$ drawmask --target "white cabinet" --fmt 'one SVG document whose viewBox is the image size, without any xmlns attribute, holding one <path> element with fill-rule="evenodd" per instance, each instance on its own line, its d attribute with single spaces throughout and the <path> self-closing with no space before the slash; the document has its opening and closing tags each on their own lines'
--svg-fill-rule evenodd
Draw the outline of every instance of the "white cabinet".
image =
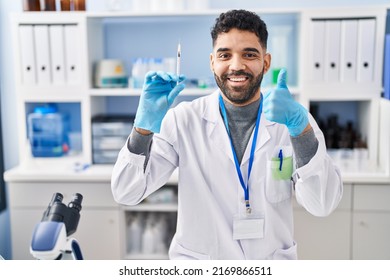
<svg viewBox="0 0 390 280">
<path fill-rule="evenodd" d="M 17 109 L 20 164 L 35 164 L 36 159 L 31 157 L 31 150 L 27 134 L 28 130 L 27 119 L 29 114 L 37 108 L 53 103 L 59 113 L 66 115 L 69 121 L 67 132 L 78 137 L 82 151 L 71 149 L 67 156 L 60 158 L 64 161 L 74 161 L 89 162 L 91 157 L 90 144 L 90 135 L 89 100 L 87 94 L 88 75 L 87 68 L 87 61 L 82 54 L 86 52 L 86 40 L 85 17 L 81 12 L 73 15 L 66 13 L 60 14 L 56 13 L 25 13 L 21 14 L 13 14 L 12 19 L 15 71 L 15 90 L 17 98 Z M 52 161 L 47 159 L 47 166 L 54 164 L 62 160 Z M 68 148 L 73 143 L 68 142 Z"/>
<path fill-rule="evenodd" d="M 390 257 L 390 245 L 386 241 L 390 233 L 390 211 L 386 212 L 380 212 L 376 213 L 369 211 L 362 212 L 358 211 L 354 213 L 353 226 L 354 234 L 352 243 L 353 245 L 353 259 L 364 260 L 370 259 L 375 260 L 388 260 Z"/>
<path fill-rule="evenodd" d="M 118 210 L 88 210 L 88 208 L 81 211 L 81 218 L 76 232 L 73 236 L 79 243 L 81 250 L 84 259 L 94 259 L 98 260 L 109 259 L 115 260 L 121 258 L 120 252 L 122 244 L 119 241 L 120 232 L 118 226 L 120 222 L 120 214 Z M 41 219 L 45 208 L 37 210 L 33 208 L 26 207 L 22 209 L 15 208 L 11 208 L 11 219 L 12 223 L 11 227 L 12 241 L 12 257 L 16 260 L 28 260 L 33 258 L 30 252 L 30 247 L 34 228 Z"/>
<path fill-rule="evenodd" d="M 378 165 L 378 158 L 383 148 L 378 143 L 380 131 L 378 126 L 382 85 L 383 50 L 387 8 L 378 7 L 367 7 L 363 9 L 327 9 L 305 10 L 302 14 L 302 39 L 301 52 L 302 62 L 301 67 L 310 71 L 301 70 L 301 100 L 310 110 L 324 132 L 328 148 L 335 149 L 332 154 L 344 173 L 351 173 L 356 175 L 364 173 L 375 173 L 383 167 Z M 359 162 L 368 163 L 363 166 L 358 166 L 354 163 Z M 361 149 L 365 149 L 364 153 L 360 153 Z"/>
<path fill-rule="evenodd" d="M 390 185 L 355 185 L 354 194 L 354 201 L 353 222 L 352 259 L 390 259 L 390 245 L 387 241 L 390 234 Z"/>
<path fill-rule="evenodd" d="M 58 192 L 64 195 L 63 203 L 68 205 L 74 193 L 79 193 L 83 195 L 82 209 L 80 212 L 80 220 L 76 231 L 72 236 L 79 241 L 82 253 L 85 259 L 118 259 L 122 258 L 122 240 L 123 237 L 121 225 L 123 218 L 118 206 L 114 201 L 112 197 L 109 182 L 88 182 L 88 180 L 81 182 L 65 182 L 38 180 L 34 183 L 29 180 L 25 182 L 10 182 L 8 185 L 8 190 L 10 205 L 10 213 L 12 244 L 12 253 L 13 259 L 31 259 L 33 258 L 29 251 L 33 232 L 35 225 L 41 221 L 44 212 L 48 206 L 54 193 Z"/>
<path fill-rule="evenodd" d="M 302 76 L 302 86 L 305 95 L 310 98 L 326 100 L 355 100 L 376 98 L 380 97 L 382 82 L 383 49 L 387 10 L 386 7 L 374 7 L 339 9 L 327 9 L 305 10 L 302 14 L 302 39 L 304 43 L 301 47 L 302 67 L 309 70 L 308 75 Z M 352 46 L 349 53 L 345 48 L 350 46 L 348 40 L 353 40 L 358 42 Z M 351 79 L 347 79 L 341 70 L 346 71 L 356 69 L 349 73 Z M 315 76 L 311 75 L 312 70 L 319 73 Z"/>
<path fill-rule="evenodd" d="M 297 205 L 294 206 L 294 236 L 297 243 L 298 259 L 350 259 L 351 230 L 352 204 L 352 186 L 347 183 L 344 187 L 344 192 L 342 200 L 336 210 L 329 217 L 315 217 L 302 208 Z"/>
<path fill-rule="evenodd" d="M 345 184 L 343 198 L 338 208 L 329 216 L 325 218 L 318 218 L 311 215 L 299 206 L 295 205 L 294 210 L 294 220 L 295 236 L 298 246 L 298 259 L 331 259 L 388 260 L 390 257 L 390 246 L 387 241 L 390 231 L 390 185 L 383 183 L 373 183 L 367 184 L 356 183 L 354 184 Z"/>
</svg>

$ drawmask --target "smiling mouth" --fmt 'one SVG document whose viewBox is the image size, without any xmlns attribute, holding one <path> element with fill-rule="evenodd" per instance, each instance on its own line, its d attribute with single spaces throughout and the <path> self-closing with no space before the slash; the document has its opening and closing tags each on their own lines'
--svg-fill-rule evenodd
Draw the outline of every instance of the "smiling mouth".
<svg viewBox="0 0 390 280">
<path fill-rule="evenodd" d="M 244 82 L 249 79 L 248 78 L 248 77 L 228 77 L 228 80 L 232 82 Z"/>
</svg>

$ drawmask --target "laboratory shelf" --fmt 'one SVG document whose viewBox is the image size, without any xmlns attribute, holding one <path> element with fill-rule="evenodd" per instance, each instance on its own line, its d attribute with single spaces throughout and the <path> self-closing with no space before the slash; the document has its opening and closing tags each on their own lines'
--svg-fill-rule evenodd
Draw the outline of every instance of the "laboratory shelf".
<svg viewBox="0 0 390 280">
<path fill-rule="evenodd" d="M 58 94 L 54 94 L 54 90 L 52 96 L 45 96 L 34 94 L 25 94 L 24 97 L 24 101 L 27 102 L 51 103 L 66 103 L 73 102 L 71 103 L 78 102 L 82 102 L 85 97 L 81 95 Z"/>
<path fill-rule="evenodd" d="M 107 19 L 124 18 L 137 20 L 139 18 L 150 18 L 150 20 L 166 17 L 169 18 L 176 18 L 194 16 L 211 16 L 218 15 L 227 10 L 215 9 L 208 9 L 204 10 L 193 10 L 171 11 L 161 11 L 157 12 L 151 11 L 140 12 L 134 11 L 118 11 L 96 12 L 86 12 L 86 16 L 89 18 L 98 18 Z M 298 14 L 302 11 L 300 9 L 270 8 L 263 8 L 256 11 L 261 14 L 267 14 L 280 16 L 281 15 Z"/>
<path fill-rule="evenodd" d="M 90 89 L 88 93 L 92 96 L 140 96 L 142 92 L 142 89 L 124 88 L 101 88 L 97 89 Z M 194 96 L 207 95 L 211 93 L 216 90 L 215 88 L 203 89 L 193 88 L 189 88 L 191 89 L 185 89 L 179 94 L 182 96 Z"/>
<path fill-rule="evenodd" d="M 142 91 L 141 89 L 121 88 L 95 88 L 89 90 L 89 94 L 92 96 L 140 96 L 140 95 Z"/>
<path fill-rule="evenodd" d="M 74 101 L 81 100 L 85 96 L 84 92 L 84 88 L 77 86 L 35 86 L 33 87 L 29 86 L 25 86 L 21 86 L 21 94 L 23 97 L 23 99 L 43 99 L 48 100 L 46 99 L 65 100 L 63 101 L 72 100 L 76 100 Z"/>
</svg>

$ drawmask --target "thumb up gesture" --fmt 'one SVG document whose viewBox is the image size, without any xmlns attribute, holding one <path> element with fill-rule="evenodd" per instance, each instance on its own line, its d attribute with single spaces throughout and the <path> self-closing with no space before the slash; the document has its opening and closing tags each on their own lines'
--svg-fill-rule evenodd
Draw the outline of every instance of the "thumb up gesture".
<svg viewBox="0 0 390 280">
<path fill-rule="evenodd" d="M 275 122 L 286 125 L 288 129 L 291 136 L 295 137 L 301 134 L 309 124 L 308 117 L 308 113 L 306 109 L 299 103 L 295 101 L 292 95 L 288 89 L 286 82 L 286 69 L 281 69 L 279 73 L 276 87 L 265 94 L 263 104 L 263 109 L 266 119 L 270 121 Z"/>
</svg>

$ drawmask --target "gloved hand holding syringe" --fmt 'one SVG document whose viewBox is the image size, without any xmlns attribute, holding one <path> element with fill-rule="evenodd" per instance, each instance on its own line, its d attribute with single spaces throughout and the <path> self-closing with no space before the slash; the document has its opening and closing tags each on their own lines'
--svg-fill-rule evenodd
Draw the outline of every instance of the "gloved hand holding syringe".
<svg viewBox="0 0 390 280">
<path fill-rule="evenodd" d="M 185 85 L 183 82 L 186 77 L 180 73 L 181 69 L 181 45 L 179 42 L 177 53 L 177 63 L 176 74 L 159 71 L 151 71 L 146 74 L 144 83 L 134 123 L 134 127 L 140 132 L 137 128 L 141 128 L 143 134 L 147 134 L 148 132 L 159 133 L 162 121 L 165 115 L 179 93 L 184 89 Z"/>
</svg>

